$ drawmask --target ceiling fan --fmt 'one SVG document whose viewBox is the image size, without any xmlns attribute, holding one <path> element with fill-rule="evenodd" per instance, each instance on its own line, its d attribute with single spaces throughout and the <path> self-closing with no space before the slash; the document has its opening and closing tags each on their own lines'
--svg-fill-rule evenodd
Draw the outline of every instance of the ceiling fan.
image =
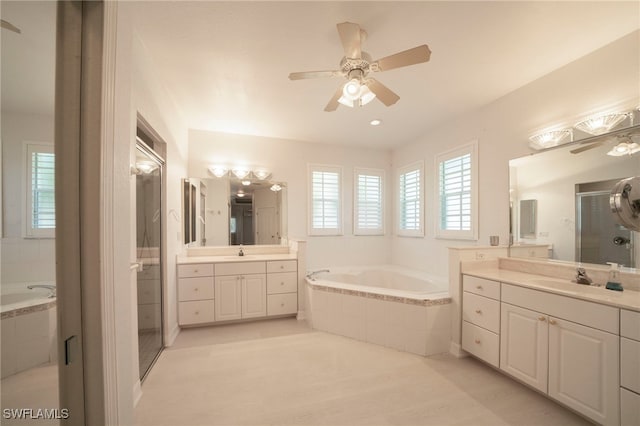
<svg viewBox="0 0 640 426">
<path fill-rule="evenodd" d="M 397 94 L 375 79 L 368 76 L 370 72 L 380 72 L 411 65 L 427 62 L 430 58 L 431 52 L 426 44 L 422 45 L 373 61 L 368 53 L 361 50 L 362 43 L 365 41 L 367 34 L 358 24 L 349 22 L 337 23 L 338 32 L 346 55 L 340 61 L 340 70 L 320 71 L 296 72 L 289 74 L 289 80 L 295 80 L 325 77 L 346 77 L 348 82 L 340 86 L 324 109 L 328 112 L 336 110 L 340 103 L 349 107 L 365 105 L 376 97 L 387 106 L 395 104 L 400 98 Z"/>
</svg>

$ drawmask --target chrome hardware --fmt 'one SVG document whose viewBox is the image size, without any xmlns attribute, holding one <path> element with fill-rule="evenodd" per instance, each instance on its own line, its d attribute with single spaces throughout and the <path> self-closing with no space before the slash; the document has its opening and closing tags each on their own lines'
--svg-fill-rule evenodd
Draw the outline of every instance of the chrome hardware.
<svg viewBox="0 0 640 426">
<path fill-rule="evenodd" d="M 484 288 L 480 285 L 478 285 L 477 284 L 476 289 L 481 290 Z"/>
<path fill-rule="evenodd" d="M 313 281 L 315 281 L 315 275 L 316 275 L 323 272 L 330 272 L 330 270 L 328 269 L 319 269 L 321 270 L 312 271 L 308 272 L 306 276 L 308 278 L 312 280 Z"/>
<path fill-rule="evenodd" d="M 481 342 L 480 339 L 475 339 L 475 343 L 478 344 L 482 343 Z"/>
<path fill-rule="evenodd" d="M 483 312 L 479 309 L 475 311 L 477 314 L 481 314 Z"/>
<path fill-rule="evenodd" d="M 56 287 L 55 285 L 35 284 L 33 285 L 28 285 L 27 288 L 31 290 L 37 288 L 39 288 L 48 289 L 50 292 L 47 298 L 55 298 L 56 296 Z"/>
<path fill-rule="evenodd" d="M 542 322 L 546 321 L 546 317 L 542 316 L 541 315 L 538 319 L 541 321 L 544 321 Z"/>
<path fill-rule="evenodd" d="M 592 280 L 587 274 L 585 269 L 580 267 L 576 268 L 576 273 L 575 282 L 579 284 L 583 284 L 588 285 L 592 284 Z"/>
<path fill-rule="evenodd" d="M 549 324 L 554 325 L 558 324 L 557 323 L 555 320 L 551 319 L 549 319 Z"/>
</svg>

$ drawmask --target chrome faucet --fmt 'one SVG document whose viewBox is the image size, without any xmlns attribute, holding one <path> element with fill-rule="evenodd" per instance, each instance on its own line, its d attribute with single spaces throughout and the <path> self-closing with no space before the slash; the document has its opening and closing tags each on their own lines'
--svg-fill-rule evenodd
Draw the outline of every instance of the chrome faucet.
<svg viewBox="0 0 640 426">
<path fill-rule="evenodd" d="M 37 288 L 41 288 L 50 290 L 50 294 L 49 294 L 48 298 L 52 298 L 56 297 L 56 286 L 54 285 L 39 284 L 35 284 L 33 285 L 28 285 L 27 288 L 31 290 Z"/>
<path fill-rule="evenodd" d="M 307 273 L 306 277 L 312 280 L 315 280 L 315 276 L 320 273 L 325 272 L 330 272 L 330 270 L 328 269 L 321 269 L 319 270 L 311 271 Z"/>
<path fill-rule="evenodd" d="M 244 256 L 243 248 L 241 244 L 239 250 L 238 255 L 239 256 Z"/>
<path fill-rule="evenodd" d="M 586 270 L 583 268 L 579 267 L 576 269 L 576 273 L 575 282 L 579 284 L 591 285 L 593 281 L 592 280 L 587 274 Z"/>
</svg>

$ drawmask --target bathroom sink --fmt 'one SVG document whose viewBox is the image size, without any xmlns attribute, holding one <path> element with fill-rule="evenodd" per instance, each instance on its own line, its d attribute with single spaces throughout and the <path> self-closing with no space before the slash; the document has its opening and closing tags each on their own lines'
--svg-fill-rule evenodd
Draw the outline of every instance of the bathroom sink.
<svg viewBox="0 0 640 426">
<path fill-rule="evenodd" d="M 579 292 L 589 294 L 601 294 L 601 292 L 605 287 L 599 284 L 584 285 L 573 282 L 573 281 L 557 279 L 533 279 L 529 281 L 530 283 L 556 289 L 573 291 L 574 292 Z"/>
<path fill-rule="evenodd" d="M 252 259 L 256 257 L 257 256 L 248 255 L 240 256 L 237 255 L 233 256 L 225 256 L 222 258 L 229 260 L 236 260 L 240 261 L 243 260 Z"/>
</svg>

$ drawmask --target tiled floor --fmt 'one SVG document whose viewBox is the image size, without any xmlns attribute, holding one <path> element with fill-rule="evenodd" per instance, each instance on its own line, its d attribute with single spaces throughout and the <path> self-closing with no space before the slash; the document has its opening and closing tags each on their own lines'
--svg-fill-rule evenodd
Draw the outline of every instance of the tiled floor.
<svg viewBox="0 0 640 426">
<path fill-rule="evenodd" d="M 288 319 L 186 330 L 181 331 L 174 346 L 164 351 L 143 385 L 143 396 L 135 411 L 136 425 L 359 425 L 581 425 L 589 422 L 472 358 L 457 359 L 447 354 L 427 358 L 326 333 L 309 330 L 302 322 Z"/>
<path fill-rule="evenodd" d="M 2 379 L 1 384 L 1 404 L 2 409 L 8 409 L 31 408 L 35 410 L 40 409 L 53 409 L 59 407 L 58 400 L 58 367 L 54 364 L 32 368 L 23 372 Z M 36 424 L 40 426 L 60 424 L 57 420 L 36 419 L 38 420 L 13 419 L 5 418 L 3 411 L 0 422 L 3 426 L 10 425 L 23 425 Z"/>
</svg>

